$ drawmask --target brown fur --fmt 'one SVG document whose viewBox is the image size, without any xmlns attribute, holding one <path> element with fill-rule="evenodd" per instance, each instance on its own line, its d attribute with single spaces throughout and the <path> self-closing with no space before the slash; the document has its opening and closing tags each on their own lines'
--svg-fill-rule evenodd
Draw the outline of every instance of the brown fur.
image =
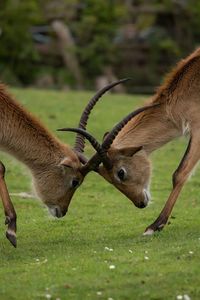
<svg viewBox="0 0 200 300">
<path fill-rule="evenodd" d="M 69 146 L 62 143 L 55 137 L 34 117 L 26 110 L 14 100 L 12 96 L 6 91 L 5 87 L 2 83 L 0 86 L 0 149 L 9 153 L 21 161 L 31 170 L 36 191 L 39 196 L 50 209 L 58 207 L 60 211 L 57 216 L 61 217 L 66 213 L 72 196 L 75 190 L 71 184 L 73 179 L 78 180 L 80 184 L 82 181 L 82 176 L 78 169 L 82 166 L 76 154 Z"/>
<path fill-rule="evenodd" d="M 145 194 L 150 182 L 150 162 L 148 157 L 151 152 L 159 148 L 171 140 L 188 133 L 192 138 L 183 159 L 173 177 L 174 187 L 163 210 L 158 218 L 148 229 L 154 231 L 162 228 L 167 221 L 179 193 L 183 185 L 193 168 L 200 158 L 200 94 L 200 48 L 185 59 L 180 62 L 175 68 L 166 78 L 163 84 L 157 91 L 155 95 L 150 99 L 149 103 L 161 103 L 160 106 L 145 111 L 130 121 L 121 131 L 117 136 L 108 152 L 108 155 L 114 166 L 111 170 L 107 170 L 103 165 L 99 170 L 100 174 L 122 192 L 139 207 L 144 207 L 147 203 Z M 136 154 L 130 155 L 122 154 L 122 150 L 133 148 L 143 146 L 143 149 Z M 120 180 L 118 176 L 118 171 L 123 168 L 126 172 L 126 179 Z"/>
</svg>

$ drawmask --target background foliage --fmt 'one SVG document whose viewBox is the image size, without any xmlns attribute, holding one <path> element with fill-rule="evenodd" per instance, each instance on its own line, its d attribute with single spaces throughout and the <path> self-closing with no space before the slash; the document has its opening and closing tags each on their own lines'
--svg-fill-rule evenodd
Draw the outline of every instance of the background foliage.
<svg viewBox="0 0 200 300">
<path fill-rule="evenodd" d="M 153 87 L 159 83 L 161 77 L 177 60 L 186 55 L 198 46 L 200 38 L 200 6 L 199 1 L 191 0 L 137 1 L 128 0 L 124 1 L 116 0 L 70 0 L 48 0 L 44 1 L 38 0 L 9 0 L 0 2 L 0 78 L 7 83 L 28 85 L 36 83 L 38 78 L 49 73 L 53 82 L 52 86 L 61 87 L 67 82 L 71 87 L 76 87 L 76 80 L 70 70 L 65 66 L 58 55 L 44 54 L 39 51 L 35 32 L 41 27 L 46 29 L 41 35 L 41 42 L 53 50 L 52 42 L 56 41 L 55 35 L 52 31 L 51 25 L 54 20 L 61 20 L 68 27 L 75 42 L 75 47 L 71 50 L 76 54 L 84 80 L 84 87 L 89 88 L 94 86 L 95 78 L 105 74 L 107 67 L 111 67 L 113 72 L 117 77 L 130 76 L 134 77 L 134 86 L 143 91 L 149 91 L 148 87 Z"/>
</svg>

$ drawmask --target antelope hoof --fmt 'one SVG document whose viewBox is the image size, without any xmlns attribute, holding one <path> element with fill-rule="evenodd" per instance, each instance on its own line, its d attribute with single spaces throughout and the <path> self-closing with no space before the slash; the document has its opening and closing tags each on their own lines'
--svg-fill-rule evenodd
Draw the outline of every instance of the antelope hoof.
<svg viewBox="0 0 200 300">
<path fill-rule="evenodd" d="M 153 235 L 155 231 L 161 231 L 164 227 L 166 224 L 165 222 L 156 222 L 158 223 L 154 223 L 147 227 L 144 233 L 143 232 L 144 237 L 146 235 Z"/>
<path fill-rule="evenodd" d="M 6 232 L 6 236 L 7 238 L 10 242 L 15 248 L 17 247 L 17 243 L 16 234 L 13 230 L 7 230 Z"/>
<path fill-rule="evenodd" d="M 12 217 L 14 216 L 9 217 L 11 216 L 6 216 L 5 223 L 5 225 L 8 225 L 8 227 L 6 231 L 6 236 L 7 238 L 10 242 L 15 248 L 17 247 L 16 230 L 16 216 Z"/>
<path fill-rule="evenodd" d="M 155 231 L 153 229 L 149 228 L 147 228 L 143 234 L 143 236 L 148 236 L 153 235 Z"/>
</svg>

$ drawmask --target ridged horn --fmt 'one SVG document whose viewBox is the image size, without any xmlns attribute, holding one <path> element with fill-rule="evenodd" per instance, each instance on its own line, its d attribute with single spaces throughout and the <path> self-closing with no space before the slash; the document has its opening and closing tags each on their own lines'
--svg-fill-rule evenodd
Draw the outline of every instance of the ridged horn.
<svg viewBox="0 0 200 300">
<path fill-rule="evenodd" d="M 107 156 L 107 155 L 104 149 L 102 148 L 100 143 L 89 133 L 83 129 L 79 128 L 60 128 L 62 129 L 57 129 L 57 131 L 65 131 L 74 132 L 79 134 L 88 140 L 96 151 L 97 151 L 99 158 L 100 156 L 101 160 L 100 162 L 98 159 L 98 163 L 100 163 L 102 161 L 106 168 L 111 169 L 112 167 L 111 162 Z M 93 161 L 93 166 L 95 162 L 94 163 L 94 158 Z M 85 165 L 86 169 L 87 169 L 88 165 L 87 168 Z"/>
<path fill-rule="evenodd" d="M 118 134 L 127 123 L 132 119 L 142 112 L 148 110 L 152 108 L 155 108 L 161 105 L 160 103 L 156 103 L 158 104 L 149 105 L 138 109 L 134 111 L 129 114 L 124 118 L 117 124 L 114 127 L 107 135 L 104 140 L 101 146 L 104 150 L 108 150 L 116 137 Z"/>
<path fill-rule="evenodd" d="M 105 138 L 101 146 L 104 154 L 104 157 L 107 157 L 108 160 L 107 152 L 111 145 L 114 140 L 118 134 L 127 123 L 132 119 L 142 112 L 149 109 L 154 108 L 155 108 L 161 105 L 160 103 L 156 104 L 155 104 L 147 106 L 140 108 L 129 114 L 118 123 L 108 134 Z M 97 170 L 98 167 L 101 162 L 103 163 L 106 169 L 110 169 L 112 167 L 112 163 L 110 160 L 110 165 L 107 167 L 106 163 L 105 165 L 102 158 L 100 154 L 99 153 L 101 152 L 98 152 L 94 155 L 93 155 L 84 167 L 84 174 L 86 175 L 89 171 L 93 170 Z"/>
<path fill-rule="evenodd" d="M 131 79 L 132 78 L 126 78 L 114 82 L 110 84 L 109 84 L 100 90 L 94 95 L 85 108 L 81 116 L 78 127 L 79 128 L 86 130 L 87 122 L 90 114 L 93 108 L 100 98 L 108 91 L 115 86 L 121 83 L 124 83 Z M 76 152 L 81 153 L 85 152 L 84 151 L 85 140 L 85 136 L 79 133 L 78 133 L 76 137 L 74 148 Z"/>
</svg>

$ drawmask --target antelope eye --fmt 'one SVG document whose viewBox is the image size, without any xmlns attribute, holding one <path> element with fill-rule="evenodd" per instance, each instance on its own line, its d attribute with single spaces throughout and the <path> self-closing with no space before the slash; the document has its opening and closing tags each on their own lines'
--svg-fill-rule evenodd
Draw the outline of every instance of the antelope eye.
<svg viewBox="0 0 200 300">
<path fill-rule="evenodd" d="M 125 171 L 122 167 L 117 173 L 118 178 L 122 181 L 125 179 L 126 172 Z"/>
<path fill-rule="evenodd" d="M 79 180 L 77 179 L 73 179 L 71 184 L 73 188 L 76 188 L 79 184 Z"/>
</svg>

